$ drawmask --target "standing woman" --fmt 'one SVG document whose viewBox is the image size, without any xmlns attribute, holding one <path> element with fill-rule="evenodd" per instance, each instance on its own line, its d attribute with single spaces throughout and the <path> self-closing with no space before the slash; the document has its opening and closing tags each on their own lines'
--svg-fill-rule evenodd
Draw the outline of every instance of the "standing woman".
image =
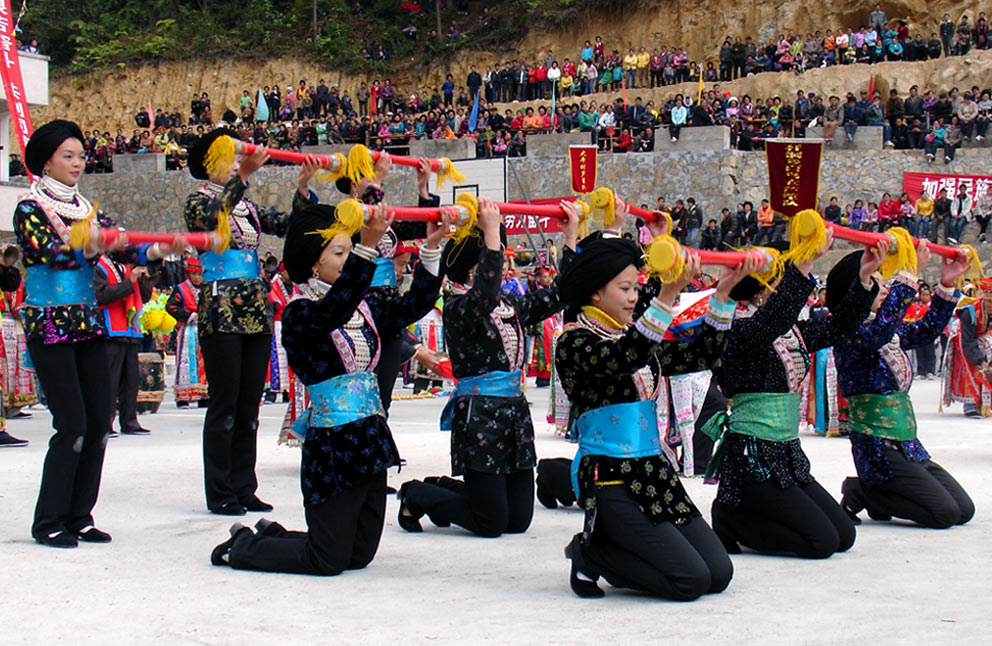
<svg viewBox="0 0 992 646">
<path fill-rule="evenodd" d="M 273 208 L 261 208 L 244 198 L 250 176 L 269 159 L 261 147 L 248 157 L 236 158 L 226 167 L 220 162 L 206 165 L 205 159 L 223 157 L 224 135 L 237 139 L 235 131 L 221 127 L 204 135 L 190 151 L 188 165 L 192 177 L 207 181 L 187 198 L 184 215 L 189 231 L 214 231 L 226 218 L 230 229 L 230 246 L 223 254 L 204 252 L 200 257 L 205 276 L 198 303 L 198 330 L 209 392 L 209 406 L 204 419 L 203 448 L 206 503 L 211 512 L 224 515 L 244 515 L 246 511 L 269 511 L 273 507 L 256 497 L 257 481 L 255 472 L 258 414 L 271 348 L 273 322 L 266 305 L 270 287 L 260 272 L 257 251 L 262 233 L 284 237 L 291 217 Z M 308 163 L 301 167 L 293 200 L 294 212 L 317 200 L 306 187 L 318 164 Z"/>
<path fill-rule="evenodd" d="M 877 289 L 871 276 L 889 247 L 885 241 L 862 258 L 858 280 L 853 281 L 830 318 L 801 321 L 797 319 L 815 285 L 810 273 L 814 259 L 799 264 L 787 263 L 784 275 L 772 292 L 752 277 L 743 280 L 730 294 L 744 309 L 738 310 L 717 377 L 725 395 L 732 400 L 729 424 L 725 414 L 714 415 L 703 431 L 721 441 L 709 468 L 719 476 L 719 491 L 712 507 L 713 527 L 730 553 L 740 553 L 738 542 L 761 553 L 787 554 L 805 558 L 824 558 L 851 548 L 855 539 L 855 526 L 837 503 L 814 479 L 798 438 L 800 389 L 810 366 L 810 353 L 838 344 L 854 333 L 868 314 Z M 816 256 L 824 254 L 833 239 L 828 230 L 826 242 Z"/>
<path fill-rule="evenodd" d="M 442 414 L 441 429 L 451 431 L 451 475 L 464 475 L 464 481 L 444 477 L 404 483 L 397 494 L 400 500 L 399 525 L 409 532 L 422 531 L 419 519 L 427 513 L 435 525 L 446 526 L 452 522 L 482 537 L 525 532 L 533 517 L 535 449 L 533 428 L 528 403 L 521 390 L 521 371 L 525 366 L 525 327 L 555 314 L 561 308 L 556 287 L 540 289 L 521 296 L 500 294 L 504 253 L 501 240 L 502 218 L 492 199 L 480 198 L 478 231 L 445 249 L 441 264 L 452 286 L 452 294 L 445 300 L 443 316 L 444 337 L 455 377 L 459 382 Z M 578 213 L 572 203 L 562 202 L 562 207 L 569 219 L 564 229 L 567 262 L 576 245 Z"/>
<path fill-rule="evenodd" d="M 718 364 L 735 310 L 729 291 L 748 273 L 758 270 L 759 261 L 751 259 L 724 274 L 711 298 L 699 336 L 691 342 L 663 342 L 663 337 L 675 314 L 671 307 L 679 293 L 699 271 L 698 257 L 692 255 L 678 281 L 664 286 L 642 315 L 630 326 L 638 299 L 638 267 L 642 264 L 641 249 L 632 242 L 614 237 L 581 242 L 579 255 L 562 271 L 561 292 L 569 324 L 559 341 L 555 361 L 572 404 L 580 447 L 572 466 L 572 480 L 585 515 L 584 531 L 574 537 L 565 552 L 572 562 L 570 584 L 577 596 L 588 598 L 604 596 L 595 582 L 601 575 L 614 586 L 631 588 L 673 600 L 692 601 L 704 594 L 724 591 L 732 576 L 733 566 L 719 539 L 702 518 L 680 483 L 678 470 L 663 453 L 656 398 L 664 376 L 708 369 Z"/>
<path fill-rule="evenodd" d="M 334 576 L 347 569 L 363 569 L 374 557 L 380 540 L 386 504 L 386 469 L 401 462 L 379 394 L 375 370 L 382 351 L 382 340 L 417 320 L 433 306 L 440 288 L 440 241 L 455 217 L 445 209 L 442 225 L 430 224 L 424 249 L 409 292 L 400 297 L 369 291 L 375 270 L 376 246 L 391 224 L 384 203 L 380 203 L 359 235 L 360 242 L 353 247 L 350 236 L 335 222 L 333 206 L 315 205 L 295 214 L 283 247 L 286 268 L 292 281 L 301 285 L 301 296 L 294 299 L 284 310 L 282 340 L 291 369 L 307 387 L 311 406 L 296 422 L 297 433 L 303 437 L 301 481 L 308 532 L 288 531 L 280 525 L 263 519 L 256 524 L 257 534 L 237 523 L 231 529 L 232 537 L 213 550 L 211 563 L 241 569 Z"/>
<path fill-rule="evenodd" d="M 126 246 L 125 236 L 104 250 L 93 246 L 80 250 L 71 249 L 69 227 L 90 217 L 94 210 L 89 201 L 78 192 L 77 182 L 85 167 L 83 135 L 76 123 L 57 119 L 35 130 L 25 150 L 27 169 L 38 177 L 27 193 L 20 198 L 14 214 L 13 225 L 27 273 L 27 300 L 21 311 L 30 357 L 49 404 L 55 430 L 45 460 L 31 536 L 40 544 L 63 548 L 76 548 L 78 541 L 107 543 L 112 536 L 94 527 L 92 512 L 97 500 L 107 437 L 111 420 L 105 321 L 97 306 L 93 283 L 94 270 L 101 251 L 110 252 L 121 263 L 145 264 L 185 248 L 179 238 L 171 245 Z"/>
<path fill-rule="evenodd" d="M 905 351 L 927 344 L 931 346 L 949 322 L 959 298 L 954 286 L 957 279 L 968 269 L 970 259 L 961 251 L 953 263 L 941 262 L 936 295 L 925 315 L 917 321 L 905 322 L 904 317 L 916 294 L 917 276 L 901 273 L 892 278 L 889 289 L 883 289 L 873 304 L 873 313 L 851 339 L 835 348 L 841 391 L 848 405 L 851 447 L 858 476 L 844 479 L 842 505 L 857 525 L 857 513 L 865 508 L 874 520 L 887 520 L 893 517 L 906 518 L 922 526 L 941 529 L 968 522 L 976 510 L 969 496 L 951 475 L 935 462 L 917 438 L 917 422 L 908 391 L 913 381 L 913 370 Z M 828 275 L 827 304 L 835 312 L 842 294 L 854 280 L 861 252 L 854 252 L 843 259 Z M 919 269 L 928 263 L 930 253 L 924 242 L 917 249 Z"/>
</svg>

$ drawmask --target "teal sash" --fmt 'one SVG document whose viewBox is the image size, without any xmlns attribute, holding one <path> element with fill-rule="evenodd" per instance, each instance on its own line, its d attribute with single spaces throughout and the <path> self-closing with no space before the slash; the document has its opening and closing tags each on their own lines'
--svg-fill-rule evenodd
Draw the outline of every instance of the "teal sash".
<svg viewBox="0 0 992 646">
<path fill-rule="evenodd" d="M 391 258 L 376 257 L 375 262 L 375 269 L 371 285 L 371 287 L 390 286 L 396 286 L 397 282 L 395 272 L 395 268 Z"/>
<path fill-rule="evenodd" d="M 366 370 L 352 373 L 346 373 L 307 387 L 307 393 L 310 399 L 310 407 L 293 422 L 293 431 L 297 436 L 305 439 L 309 428 L 327 428 L 339 426 L 375 415 L 385 416 L 375 373 Z"/>
<path fill-rule="evenodd" d="M 482 396 L 510 398 L 522 395 L 521 382 L 521 370 L 511 372 L 501 371 L 494 371 L 477 376 L 461 378 L 457 384 L 442 412 L 440 426 L 441 431 L 451 431 L 454 406 L 454 400 L 459 397 L 472 396 Z"/>
<path fill-rule="evenodd" d="M 93 284 L 94 267 L 89 265 L 73 269 L 54 269 L 45 265 L 34 265 L 27 267 L 26 304 L 30 306 L 42 307 L 76 305 L 97 306 Z"/>
<path fill-rule="evenodd" d="M 257 252 L 253 250 L 239 249 L 229 249 L 220 254 L 213 252 L 206 252 L 200 255 L 205 282 L 229 279 L 251 279 L 260 277 L 260 271 Z"/>
<path fill-rule="evenodd" d="M 580 416 L 576 422 L 579 446 L 571 467 L 572 486 L 579 497 L 578 472 L 582 457 L 588 455 L 598 455 L 615 458 L 634 458 L 658 455 L 664 455 L 658 427 L 656 402 L 652 400 L 609 405 L 588 411 Z"/>
</svg>

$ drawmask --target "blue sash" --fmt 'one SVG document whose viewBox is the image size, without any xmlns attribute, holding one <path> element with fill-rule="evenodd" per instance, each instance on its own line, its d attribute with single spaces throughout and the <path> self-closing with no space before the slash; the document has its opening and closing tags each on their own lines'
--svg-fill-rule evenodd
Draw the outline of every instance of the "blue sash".
<svg viewBox="0 0 992 646">
<path fill-rule="evenodd" d="M 73 269 L 53 269 L 45 265 L 34 265 L 27 267 L 26 304 L 30 306 L 42 307 L 76 305 L 97 306 L 93 284 L 94 267 L 90 265 Z"/>
<path fill-rule="evenodd" d="M 577 497 L 579 496 L 578 471 L 582 457 L 589 455 L 598 455 L 615 458 L 637 458 L 663 454 L 657 419 L 656 402 L 651 400 L 604 406 L 588 411 L 580 416 L 575 424 L 578 435 L 579 446 L 571 468 L 572 485 Z"/>
<path fill-rule="evenodd" d="M 388 258 L 378 257 L 374 260 L 375 265 L 375 269 L 372 281 L 370 287 L 391 286 L 396 286 L 397 282 L 395 272 L 395 268 L 392 259 Z"/>
<path fill-rule="evenodd" d="M 441 431 L 451 431 L 454 406 L 454 400 L 459 397 L 470 396 L 483 396 L 509 398 L 521 395 L 521 370 L 511 372 L 501 371 L 494 371 L 477 376 L 463 378 L 459 380 L 447 403 L 442 412 L 440 426 Z"/>
<path fill-rule="evenodd" d="M 376 415 L 385 417 L 375 373 L 366 370 L 352 373 L 346 373 L 307 387 L 310 403 L 309 408 L 293 422 L 292 432 L 305 439 L 310 428 L 328 428 L 342 425 Z"/>
<path fill-rule="evenodd" d="M 260 277 L 257 251 L 242 249 L 229 249 L 221 254 L 213 252 L 206 252 L 200 255 L 200 259 L 203 269 L 204 281 L 209 282 L 228 279 L 251 279 Z"/>
</svg>

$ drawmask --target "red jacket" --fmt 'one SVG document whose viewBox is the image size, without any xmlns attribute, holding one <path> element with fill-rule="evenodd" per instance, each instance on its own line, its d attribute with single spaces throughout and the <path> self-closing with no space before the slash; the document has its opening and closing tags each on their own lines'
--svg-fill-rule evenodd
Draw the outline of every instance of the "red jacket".
<svg viewBox="0 0 992 646">
<path fill-rule="evenodd" d="M 110 337 L 140 338 L 143 336 L 138 325 L 138 316 L 143 305 L 143 301 L 138 286 L 132 283 L 131 290 L 123 296 L 111 301 L 101 304 L 100 308 L 104 313 L 106 326 Z M 97 266 L 97 271 L 105 277 L 108 288 L 114 292 L 118 291 L 115 286 L 121 286 L 130 279 L 131 267 L 122 267 L 111 261 L 105 256 L 101 256 Z M 102 300 L 100 288 L 97 284 L 97 292 L 98 302 Z"/>
<path fill-rule="evenodd" d="M 900 215 L 900 206 L 898 202 L 894 200 L 883 201 L 879 203 L 878 207 L 879 219 L 882 220 L 889 220 L 898 218 Z"/>
</svg>

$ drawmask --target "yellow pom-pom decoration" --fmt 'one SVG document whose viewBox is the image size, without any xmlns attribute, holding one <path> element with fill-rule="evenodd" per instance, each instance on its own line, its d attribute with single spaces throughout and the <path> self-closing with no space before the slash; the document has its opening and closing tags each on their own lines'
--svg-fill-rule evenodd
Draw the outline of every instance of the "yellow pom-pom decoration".
<svg viewBox="0 0 992 646">
<path fill-rule="evenodd" d="M 608 188 L 602 187 L 594 190 L 590 196 L 591 217 L 605 227 L 611 224 L 615 215 L 615 196 L 612 190 Z"/>
<path fill-rule="evenodd" d="M 575 200 L 574 203 L 579 212 L 579 224 L 577 234 L 580 240 L 586 238 L 590 233 L 590 228 L 589 224 L 591 207 L 587 202 L 579 200 Z"/>
<path fill-rule="evenodd" d="M 207 151 L 203 163 L 209 177 L 214 177 L 218 175 L 225 175 L 227 171 L 233 163 L 236 150 L 234 141 L 230 136 L 222 135 L 216 138 L 211 144 Z"/>
<path fill-rule="evenodd" d="M 774 291 L 773 285 L 784 275 L 786 260 L 785 255 L 776 249 L 767 247 L 749 247 L 744 249 L 745 251 L 754 249 L 763 252 L 769 260 L 768 264 L 764 271 L 751 274 L 758 282 Z"/>
<path fill-rule="evenodd" d="M 163 312 L 163 315 L 158 330 L 165 334 L 170 334 L 175 329 L 177 322 L 173 316 L 167 312 Z"/>
<path fill-rule="evenodd" d="M 444 157 L 440 159 L 441 167 L 437 174 L 436 186 L 439 190 L 446 181 L 452 181 L 456 183 L 465 181 L 465 176 L 456 169 L 449 158 Z"/>
<path fill-rule="evenodd" d="M 371 179 L 375 177 L 375 173 L 371 154 L 368 148 L 361 144 L 357 144 L 350 149 L 347 161 L 347 168 L 345 174 L 351 182 L 357 183 L 363 179 Z"/>
<path fill-rule="evenodd" d="M 74 249 L 85 249 L 92 241 L 93 237 L 94 215 L 91 214 L 89 218 L 75 222 L 70 227 L 70 246 Z"/>
<path fill-rule="evenodd" d="M 657 278 L 663 283 L 672 283 L 679 279 L 686 267 L 685 255 L 678 242 L 670 235 L 656 236 L 648 246 L 647 253 L 647 263 L 650 275 Z"/>
<path fill-rule="evenodd" d="M 479 206 L 477 198 L 471 193 L 464 192 L 459 194 L 456 199 L 455 205 L 462 208 L 467 211 L 468 215 L 464 222 L 460 224 L 450 236 L 456 243 L 460 242 L 473 233 L 477 223 Z"/>
<path fill-rule="evenodd" d="M 146 330 L 151 331 L 157 330 L 161 324 L 165 311 L 157 308 L 145 307 L 140 317 L 141 324 Z"/>
<path fill-rule="evenodd" d="M 967 252 L 970 262 L 968 269 L 965 273 L 957 279 L 957 286 L 959 290 L 963 288 L 966 282 L 970 280 L 973 284 L 977 285 L 979 280 L 983 279 L 985 275 L 981 260 L 975 249 L 972 245 L 961 245 L 960 248 Z"/>
<path fill-rule="evenodd" d="M 784 254 L 784 259 L 797 264 L 810 261 L 816 258 L 826 241 L 826 231 L 821 215 L 810 208 L 799 212 L 791 219 L 789 233 L 790 249 Z"/>
<path fill-rule="evenodd" d="M 884 258 L 879 270 L 883 278 L 888 281 L 896 272 L 904 270 L 913 274 L 917 273 L 917 257 L 914 239 L 906 229 L 901 227 L 893 227 L 885 232 L 893 239 L 894 243 Z"/>
</svg>

